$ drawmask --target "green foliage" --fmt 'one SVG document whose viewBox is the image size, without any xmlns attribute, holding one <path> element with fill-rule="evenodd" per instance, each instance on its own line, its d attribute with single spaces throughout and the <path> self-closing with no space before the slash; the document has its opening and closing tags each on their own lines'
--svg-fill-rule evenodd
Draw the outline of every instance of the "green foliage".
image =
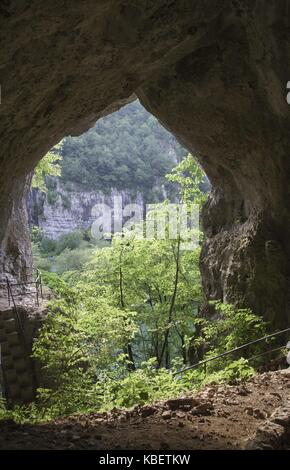
<svg viewBox="0 0 290 470">
<path fill-rule="evenodd" d="M 172 375 L 170 370 L 158 367 L 158 362 L 154 356 L 140 363 L 135 371 L 128 370 L 128 355 L 122 352 L 125 346 L 136 334 L 139 328 L 137 312 L 124 310 L 109 303 L 110 299 L 99 294 L 94 296 L 91 287 L 80 293 L 79 288 L 71 287 L 54 273 L 44 276 L 47 284 L 55 291 L 56 299 L 50 304 L 50 313 L 38 339 L 34 345 L 34 355 L 43 366 L 47 383 L 39 390 L 36 402 L 26 407 L 20 407 L 7 411 L 3 404 L 0 417 L 4 418 L 11 417 L 19 422 L 44 421 L 59 416 L 75 413 L 95 411 L 106 411 L 116 407 L 128 407 L 138 404 L 152 403 L 157 400 L 177 396 L 189 390 L 197 390 L 210 383 L 235 382 L 247 379 L 254 375 L 255 370 L 244 357 L 236 358 L 222 363 L 214 362 L 214 367 L 193 369 L 181 374 Z M 239 341 L 239 331 L 245 331 L 249 324 L 258 324 L 254 315 L 249 313 L 238 320 L 238 331 L 228 332 L 232 342 L 234 335 Z M 227 312 L 239 314 L 239 310 L 219 303 L 218 308 Z M 217 337 L 204 326 L 209 335 L 208 339 Z M 173 370 L 180 367 L 180 362 L 177 357 Z M 222 346 L 222 338 L 217 346 Z M 210 356 L 217 351 L 212 349 Z"/>
<path fill-rule="evenodd" d="M 124 373 L 124 377 L 120 379 L 120 372 L 118 369 L 118 376 L 113 372 L 106 373 L 102 376 L 102 380 L 95 386 L 99 392 L 99 396 L 103 398 L 99 405 L 102 410 L 108 410 L 116 406 L 118 407 L 125 408 L 140 404 L 152 403 L 154 401 L 171 397 L 176 396 L 185 389 L 183 384 L 177 381 L 169 371 L 162 368 L 158 370 L 155 358 L 151 359 L 140 364 L 140 368 L 133 373 Z"/>
<path fill-rule="evenodd" d="M 58 200 L 59 196 L 58 192 L 54 190 L 50 190 L 50 188 L 47 192 L 47 201 L 50 205 L 54 206 Z"/>
<path fill-rule="evenodd" d="M 40 228 L 36 226 L 33 226 L 31 229 L 31 242 L 34 243 L 39 246 L 43 237 L 42 234 L 42 232 Z"/>
<path fill-rule="evenodd" d="M 205 175 L 203 171 L 200 166 L 192 155 L 188 154 L 178 165 L 173 168 L 170 174 L 166 175 L 166 178 L 173 183 L 177 183 L 180 189 L 181 201 L 188 204 L 193 202 L 202 205 L 205 201 L 207 196 L 205 192 L 201 189 L 201 185 L 205 180 Z"/>
<path fill-rule="evenodd" d="M 59 241 L 49 241 L 41 236 L 40 231 L 32 231 L 35 249 L 52 257 L 60 272 L 66 271 L 61 277 L 53 273 L 43 273 L 43 280 L 54 292 L 55 297 L 48 307 L 49 313 L 37 339 L 33 346 L 33 354 L 42 368 L 45 379 L 34 403 L 26 407 L 19 407 L 7 412 L 3 406 L 0 416 L 10 416 L 20 422 L 45 420 L 62 415 L 143 404 L 174 396 L 189 390 L 197 389 L 211 382 L 231 382 L 248 378 L 254 374 L 257 363 L 250 365 L 247 359 L 261 350 L 261 345 L 253 345 L 247 349 L 208 363 L 206 369 L 200 367 L 191 369 L 184 373 L 177 372 L 182 366 L 210 358 L 264 335 L 267 327 L 263 319 L 247 309 L 241 309 L 232 305 L 215 302 L 215 313 L 212 318 L 200 317 L 198 307 L 202 300 L 199 264 L 200 247 L 182 251 L 182 243 L 194 232 L 181 227 L 179 214 L 176 220 L 180 230 L 175 238 L 169 237 L 169 224 L 165 222 L 164 237 L 153 236 L 149 239 L 141 236 L 147 228 L 146 224 L 113 236 L 111 244 L 101 249 L 92 245 L 89 233 L 79 231 L 63 236 Z M 204 203 L 204 197 L 200 187 L 204 175 L 190 154 L 167 178 L 180 186 L 181 200 L 190 208 L 192 203 Z M 148 217 L 164 218 L 168 213 L 168 203 L 164 202 Z M 122 176 L 130 170 L 119 163 Z M 89 254 L 88 263 L 82 257 L 84 253 Z"/>
<path fill-rule="evenodd" d="M 199 247 L 193 250 L 180 251 L 180 243 L 183 238 L 161 240 L 140 238 L 137 232 L 124 232 L 122 236 L 117 235 L 113 238 L 111 247 L 100 250 L 96 250 L 94 256 L 82 275 L 71 279 L 81 291 L 91 284 L 95 292 L 99 291 L 105 294 L 115 305 L 124 309 L 133 309 L 137 311 L 137 320 L 140 327 L 134 339 L 133 349 L 137 352 L 135 359 L 138 364 L 149 359 L 153 355 L 157 358 L 159 363 L 170 367 L 171 358 L 182 353 L 186 358 L 188 338 L 194 333 L 194 318 L 197 313 L 197 308 L 202 298 L 200 280 L 199 265 Z M 176 262 L 178 257 L 178 266 Z"/>
<path fill-rule="evenodd" d="M 57 248 L 57 241 L 49 238 L 47 237 L 43 237 L 40 242 L 39 245 L 39 246 L 41 253 L 51 255 L 55 253 Z"/>
<path fill-rule="evenodd" d="M 62 274 L 68 271 L 82 271 L 85 265 L 90 261 L 94 254 L 92 249 L 88 248 L 86 244 L 83 244 L 86 246 L 82 247 L 76 248 L 72 250 L 65 248 L 59 255 L 55 257 L 53 263 L 53 267 L 57 273 Z"/>
<path fill-rule="evenodd" d="M 71 202 L 70 198 L 66 195 L 65 194 L 61 194 L 62 204 L 63 208 L 69 210 L 70 210 L 71 206 Z"/>
<path fill-rule="evenodd" d="M 174 155 L 169 150 L 174 151 L 179 159 L 187 152 L 177 143 L 174 137 L 159 124 L 157 120 L 144 109 L 139 102 L 135 101 L 117 112 L 99 120 L 94 127 L 80 137 L 66 137 L 62 143 L 62 181 L 69 191 L 72 183 L 86 190 L 100 190 L 108 193 L 112 187 L 122 190 L 138 190 L 146 194 L 153 190 L 155 184 L 168 186 L 164 177 L 172 168 L 175 164 Z"/>
<path fill-rule="evenodd" d="M 66 249 L 70 250 L 74 250 L 80 246 L 83 240 L 83 232 L 79 230 L 76 230 L 76 231 L 65 234 L 64 234 L 57 240 L 56 249 L 56 254 L 60 254 L 62 252 Z"/>
<path fill-rule="evenodd" d="M 34 227 L 32 230 L 32 236 L 34 263 L 37 268 L 47 271 L 55 271 L 60 274 L 64 273 L 65 271 L 82 270 L 86 264 L 90 261 L 93 255 L 94 247 L 101 244 L 90 237 L 86 230 L 83 231 L 79 230 L 62 235 L 58 240 L 55 240 L 44 237 L 39 229 Z"/>
<path fill-rule="evenodd" d="M 33 256 L 34 266 L 38 269 L 45 272 L 51 270 L 51 261 L 49 258 L 45 257 L 43 257 L 38 246 L 34 244 L 32 244 Z"/>
<path fill-rule="evenodd" d="M 61 150 L 61 146 L 59 143 L 54 149 L 54 150 L 47 153 L 38 164 L 35 169 L 34 174 L 32 181 L 32 188 L 38 188 L 43 192 L 47 192 L 48 190 L 45 180 L 47 176 L 61 176 L 61 166 L 57 162 L 61 161 L 61 156 L 58 154 Z"/>
<path fill-rule="evenodd" d="M 46 279 L 59 297 L 50 304 L 50 312 L 39 337 L 33 346 L 34 356 L 43 365 L 47 382 L 50 386 L 39 390 L 38 400 L 44 408 L 49 407 L 51 415 L 66 414 L 88 408 L 92 406 L 96 407 L 100 406 L 100 399 L 96 390 L 96 385 L 103 370 L 114 369 L 117 355 L 122 352 L 124 346 L 131 338 L 135 331 L 134 312 L 126 312 L 126 321 L 124 321 L 124 311 L 108 303 L 108 299 L 88 295 L 86 291 L 79 293 L 78 289 L 71 288 L 63 281 L 58 281 L 56 275 L 49 275 Z"/>
<path fill-rule="evenodd" d="M 213 322 L 208 319 L 202 318 L 196 320 L 195 324 L 199 332 L 199 336 L 194 342 L 194 347 L 206 350 L 210 344 L 210 352 L 205 353 L 205 358 L 215 356 L 257 339 L 266 335 L 267 324 L 262 317 L 252 313 L 250 309 L 241 309 L 229 304 L 224 304 L 220 302 L 213 302 L 217 316 Z M 229 363 L 234 359 L 238 358 L 245 355 L 249 357 L 259 353 L 266 346 L 263 344 L 255 344 L 250 346 L 245 350 L 236 352 L 219 360 L 210 363 L 210 370 L 216 369 Z"/>
<path fill-rule="evenodd" d="M 179 277 L 173 310 L 169 316 L 176 276 L 177 240 L 148 240 L 135 237 L 128 231 L 121 236 L 114 236 L 111 246 L 103 249 L 95 249 L 93 257 L 84 270 L 67 273 L 61 278 L 54 274 L 44 274 L 44 280 L 55 293 L 56 299 L 51 303 L 49 316 L 34 347 L 34 355 L 43 366 L 48 383 L 39 392 L 36 404 L 39 420 L 67 414 L 97 410 L 108 410 L 116 406 L 127 407 L 177 395 L 188 390 L 198 389 L 211 382 L 230 382 L 251 377 L 255 371 L 246 359 L 260 350 L 260 346 L 254 346 L 242 353 L 208 363 L 206 371 L 201 367 L 174 376 L 165 366 L 176 370 L 193 360 L 192 351 L 203 351 L 203 358 L 212 357 L 248 341 L 264 335 L 267 326 L 262 319 L 247 309 L 239 309 L 229 304 L 215 303 L 216 314 L 212 320 L 199 317 L 197 307 L 201 297 L 201 292 L 198 265 L 198 250 L 183 252 L 178 265 Z M 165 344 L 167 353 L 160 357 Z M 18 420 L 24 419 L 18 409 Z M 131 348 L 132 356 L 128 354 L 128 344 Z M 132 371 L 132 360 L 136 369 Z"/>
<path fill-rule="evenodd" d="M 197 390 L 207 385 L 213 383 L 235 383 L 240 380 L 247 380 L 255 374 L 255 369 L 251 366 L 249 364 L 248 360 L 243 357 L 242 358 L 235 360 L 230 361 L 230 362 L 223 365 L 215 365 L 210 372 L 208 367 L 206 371 L 200 367 L 199 369 L 193 369 L 188 371 L 183 374 L 180 380 L 182 381 L 183 385 L 186 389 L 190 389 L 194 386 Z"/>
<path fill-rule="evenodd" d="M 44 271 L 42 274 L 42 279 L 45 285 L 49 287 L 54 293 L 56 297 L 61 297 L 69 302 L 71 298 L 71 290 L 68 285 L 66 281 L 56 273 Z"/>
</svg>

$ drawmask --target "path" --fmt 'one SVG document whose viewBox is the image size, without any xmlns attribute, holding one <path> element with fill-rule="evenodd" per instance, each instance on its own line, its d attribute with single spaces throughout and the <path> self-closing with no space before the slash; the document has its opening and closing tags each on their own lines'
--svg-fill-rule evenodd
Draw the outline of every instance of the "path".
<svg viewBox="0 0 290 470">
<path fill-rule="evenodd" d="M 214 385 L 206 387 L 203 391 L 193 396 L 158 403 L 153 406 L 136 407 L 130 410 L 116 410 L 105 414 L 95 413 L 70 417 L 39 425 L 18 425 L 12 422 L 0 422 L 0 449 L 136 449 L 186 449 L 232 449 L 255 448 L 290 448 L 290 409 L 288 404 L 290 388 L 290 369 L 283 371 L 267 372 L 239 385 Z"/>
</svg>

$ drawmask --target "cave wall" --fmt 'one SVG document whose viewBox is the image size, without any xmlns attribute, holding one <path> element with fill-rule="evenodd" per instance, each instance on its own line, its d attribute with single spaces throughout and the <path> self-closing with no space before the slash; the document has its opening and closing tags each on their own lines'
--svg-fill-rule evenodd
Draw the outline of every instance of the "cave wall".
<svg viewBox="0 0 290 470">
<path fill-rule="evenodd" d="M 227 17 L 220 18 L 211 37 L 200 41 L 192 52 L 177 62 L 174 67 L 166 67 L 138 90 L 138 96 L 147 109 L 157 116 L 198 158 L 210 179 L 213 189 L 203 212 L 203 226 L 206 236 L 201 258 L 201 268 L 205 293 L 208 299 L 220 299 L 247 306 L 264 315 L 273 325 L 278 327 L 289 323 L 290 317 L 289 283 L 290 279 L 290 215 L 289 182 L 290 173 L 289 150 L 290 108 L 286 101 L 286 84 L 288 80 L 290 63 L 289 34 L 289 2 L 281 2 L 279 7 L 259 2 L 231 2 L 237 6 L 237 10 Z"/>
<path fill-rule="evenodd" d="M 6 282 L 6 276 L 23 281 L 29 278 L 31 274 L 32 256 L 30 238 L 30 231 L 28 223 L 28 217 L 26 205 L 26 200 L 30 189 L 31 175 L 13 180 L 10 187 L 7 192 L 3 194 L 2 207 L 0 205 L 0 282 Z"/>
<path fill-rule="evenodd" d="M 144 105 L 198 157 L 213 184 L 213 190 L 204 211 L 203 221 L 206 237 L 201 260 L 204 287 L 208 298 L 219 298 L 252 307 L 278 325 L 288 322 L 289 300 L 290 229 L 289 222 L 289 108 L 286 102 L 286 84 L 290 77 L 289 18 L 290 8 L 289 1 L 239 0 L 148 0 L 141 2 L 130 0 L 90 0 L 65 2 L 36 0 L 5 0 L 0 6 L 0 66 L 1 88 L 0 123 L 1 146 L 0 199 L 0 271 L 23 277 L 23 267 L 30 259 L 25 210 L 22 203 L 26 185 L 26 177 L 40 158 L 65 135 L 76 135 L 86 130 L 100 117 L 115 110 L 132 99 L 135 92 Z"/>
</svg>

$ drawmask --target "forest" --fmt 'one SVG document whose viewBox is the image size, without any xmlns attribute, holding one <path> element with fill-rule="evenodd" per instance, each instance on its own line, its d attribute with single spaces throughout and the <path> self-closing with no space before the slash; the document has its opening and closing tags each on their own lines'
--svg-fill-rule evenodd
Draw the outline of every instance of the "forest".
<svg viewBox="0 0 290 470">
<path fill-rule="evenodd" d="M 159 124 L 155 117 L 148 113 L 137 100 L 113 114 L 100 119 L 93 128 L 81 136 L 77 137 L 68 137 L 64 139 L 60 153 L 62 157 L 62 170 L 61 179 L 69 190 L 72 183 L 88 190 L 101 190 L 105 192 L 112 188 L 149 192 L 156 181 L 160 180 L 164 181 L 164 175 L 169 172 L 177 161 L 186 154 L 186 150 L 180 145 L 172 135 Z"/>
</svg>

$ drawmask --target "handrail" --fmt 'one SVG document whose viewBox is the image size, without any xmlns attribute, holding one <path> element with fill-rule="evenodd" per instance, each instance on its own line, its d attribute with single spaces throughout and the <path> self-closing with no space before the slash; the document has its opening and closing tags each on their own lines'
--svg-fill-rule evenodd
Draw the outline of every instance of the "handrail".
<svg viewBox="0 0 290 470">
<path fill-rule="evenodd" d="M 15 313 L 15 317 L 17 324 L 19 333 L 23 344 L 25 349 L 28 350 L 26 340 L 24 331 L 22 323 L 17 307 L 14 297 L 8 278 L 7 279 L 8 296 L 12 301 L 13 305 L 13 309 Z"/>
<path fill-rule="evenodd" d="M 41 273 L 37 268 L 37 276 L 36 280 L 32 282 L 22 283 L 11 283 L 6 275 L 6 283 L 7 289 L 8 301 L 9 307 L 11 304 L 11 300 L 13 305 L 13 309 L 15 313 L 15 318 L 18 325 L 18 330 L 24 347 L 28 352 L 28 348 L 23 327 L 15 299 L 14 298 L 23 294 L 14 294 L 12 288 L 13 287 L 18 285 L 35 284 L 36 288 L 35 295 L 36 293 L 36 302 L 39 307 L 39 288 L 40 292 L 41 298 L 43 298 L 41 274 Z M 29 292 L 25 294 L 33 295 L 34 293 Z"/>
<path fill-rule="evenodd" d="M 277 336 L 284 333 L 288 331 L 290 331 L 290 328 L 286 328 L 288 329 L 281 330 L 277 332 L 270 334 L 258 339 L 251 341 L 240 346 L 224 352 L 220 354 L 203 360 L 190 366 L 188 366 L 184 368 L 174 372 L 171 374 L 174 376 L 178 374 L 183 373 L 189 370 L 199 367 L 200 365 L 204 365 L 212 361 L 228 355 L 235 352 L 243 349 L 249 346 L 266 340 L 272 337 Z"/>
<path fill-rule="evenodd" d="M 282 350 L 283 349 L 285 349 L 285 345 L 283 346 L 281 346 L 277 348 L 272 349 L 268 351 L 265 351 L 254 356 L 252 356 L 249 358 L 246 359 L 249 361 L 249 362 L 255 359 L 264 355 L 265 355 Z"/>
<path fill-rule="evenodd" d="M 36 276 L 35 280 L 31 281 L 21 282 L 10 282 L 7 276 L 6 277 L 6 283 L 8 298 L 8 303 L 10 306 L 12 300 L 11 295 L 12 291 L 12 287 L 30 286 L 35 285 L 35 292 L 26 292 L 25 294 L 30 296 L 34 294 L 36 295 L 36 302 L 38 307 L 39 305 L 39 297 L 43 298 L 42 277 L 41 272 L 39 269 L 31 268 L 32 269 L 36 272 Z M 14 298 L 17 297 L 24 295 L 21 293 L 15 293 L 13 294 Z"/>
</svg>

